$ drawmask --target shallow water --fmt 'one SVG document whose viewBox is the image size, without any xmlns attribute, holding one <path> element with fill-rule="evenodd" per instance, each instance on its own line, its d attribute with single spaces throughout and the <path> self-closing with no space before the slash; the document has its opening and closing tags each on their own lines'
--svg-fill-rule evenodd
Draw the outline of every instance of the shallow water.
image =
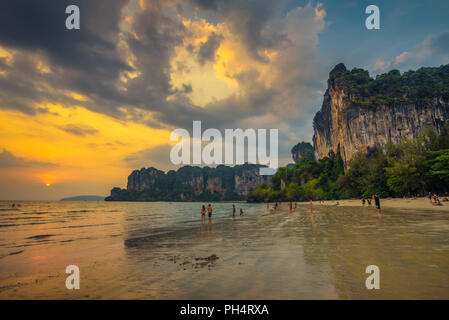
<svg viewBox="0 0 449 320">
<path fill-rule="evenodd" d="M 21 202 L 13 209 L 10 202 L 0 202 L 0 299 L 213 299 L 449 299 L 449 213 L 427 210 L 384 210 L 380 216 L 374 208 L 314 206 L 300 206 L 290 213 L 284 203 L 278 211 L 267 210 L 265 204 L 237 204 L 237 210 L 242 207 L 246 215 L 232 219 L 230 203 L 215 203 L 213 220 L 202 223 L 199 211 L 200 203 L 56 202 Z M 78 265 L 81 276 L 81 290 L 68 290 L 65 286 L 66 275 L 65 270 L 67 265 Z M 376 264 L 380 269 L 380 290 L 367 290 L 365 267 Z M 215 254 L 219 259 L 204 259 Z"/>
</svg>

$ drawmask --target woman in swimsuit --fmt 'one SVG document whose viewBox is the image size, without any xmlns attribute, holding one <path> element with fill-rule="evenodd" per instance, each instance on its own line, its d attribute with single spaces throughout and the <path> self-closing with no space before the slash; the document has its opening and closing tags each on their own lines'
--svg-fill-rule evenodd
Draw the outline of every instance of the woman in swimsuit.
<svg viewBox="0 0 449 320">
<path fill-rule="evenodd" d="M 205 220 L 206 208 L 203 204 L 201 210 L 201 216 L 203 221 Z"/>
</svg>

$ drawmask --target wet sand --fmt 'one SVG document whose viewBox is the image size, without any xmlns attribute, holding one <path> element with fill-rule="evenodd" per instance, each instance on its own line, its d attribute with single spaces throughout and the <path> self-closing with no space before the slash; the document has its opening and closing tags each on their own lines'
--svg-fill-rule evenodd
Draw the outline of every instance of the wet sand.
<svg viewBox="0 0 449 320">
<path fill-rule="evenodd" d="M 213 203 L 214 213 L 212 220 L 201 222 L 200 203 L 90 203 L 28 202 L 13 210 L 4 203 L 0 203 L 0 299 L 449 299 L 449 216 L 445 211 L 395 208 L 384 208 L 381 215 L 373 208 L 357 206 L 339 206 L 298 204 L 298 208 L 290 213 L 285 203 L 277 210 L 266 210 L 266 204 L 236 204 L 237 210 L 243 208 L 245 216 L 232 218 L 231 203 Z M 81 275 L 80 290 L 69 290 L 65 287 L 66 265 L 79 265 Z M 367 265 L 377 265 L 380 269 L 380 290 L 368 290 L 365 286 Z"/>
</svg>

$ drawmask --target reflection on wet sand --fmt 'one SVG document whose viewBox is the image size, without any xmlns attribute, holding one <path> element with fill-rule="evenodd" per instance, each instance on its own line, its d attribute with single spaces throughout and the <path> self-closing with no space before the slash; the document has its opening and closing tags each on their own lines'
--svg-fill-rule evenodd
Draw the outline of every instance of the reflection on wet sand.
<svg viewBox="0 0 449 320">
<path fill-rule="evenodd" d="M 0 229 L 0 298 L 79 298 L 114 299 L 119 298 L 170 299 L 364 299 L 449 298 L 449 241 L 447 236 L 449 229 L 449 218 L 444 212 L 394 209 L 385 209 L 381 212 L 372 207 L 325 206 L 318 203 L 298 205 L 281 204 L 275 210 L 264 204 L 237 204 L 245 212 L 244 216 L 233 216 L 231 204 L 215 203 L 213 218 L 202 219 L 198 203 L 104 203 L 98 204 L 76 203 L 72 204 L 42 203 L 33 206 L 24 205 L 17 211 L 0 211 L 0 225 L 11 225 Z M 79 265 L 82 275 L 81 290 L 67 292 L 65 288 L 65 267 L 70 264 Z M 377 265 L 380 269 L 380 290 L 367 290 L 365 285 L 367 265 Z"/>
</svg>

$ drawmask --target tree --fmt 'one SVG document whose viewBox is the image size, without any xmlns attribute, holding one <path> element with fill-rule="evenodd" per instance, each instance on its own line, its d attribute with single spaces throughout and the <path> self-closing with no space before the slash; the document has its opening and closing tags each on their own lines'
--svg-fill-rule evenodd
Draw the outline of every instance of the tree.
<svg viewBox="0 0 449 320">
<path fill-rule="evenodd" d="M 429 173 L 431 177 L 436 178 L 440 191 L 441 187 L 448 186 L 449 184 L 449 149 L 443 149 L 438 151 L 431 151 L 430 153 L 433 159 L 429 161 L 430 165 L 431 165 Z"/>
<path fill-rule="evenodd" d="M 391 190 L 395 192 L 399 195 L 412 194 L 418 190 L 421 184 L 420 182 L 421 180 L 420 175 L 416 168 L 409 163 L 404 163 L 397 161 L 392 167 L 385 168 L 388 177 L 387 180 L 387 184 Z"/>
</svg>

